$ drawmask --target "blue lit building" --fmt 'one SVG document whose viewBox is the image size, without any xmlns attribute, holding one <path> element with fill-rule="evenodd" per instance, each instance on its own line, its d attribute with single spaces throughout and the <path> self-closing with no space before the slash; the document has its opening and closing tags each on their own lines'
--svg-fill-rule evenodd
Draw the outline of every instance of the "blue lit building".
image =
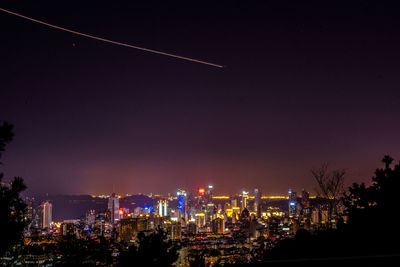
<svg viewBox="0 0 400 267">
<path fill-rule="evenodd" d="M 187 203 L 187 194 L 185 190 L 179 189 L 178 188 L 177 195 L 177 207 L 180 211 L 180 217 L 182 217 L 186 219 L 185 216 L 186 209 Z"/>
<path fill-rule="evenodd" d="M 288 209 L 289 217 L 294 217 L 296 216 L 297 208 L 297 196 L 296 192 L 293 192 L 290 188 L 288 192 L 289 198 Z"/>
</svg>

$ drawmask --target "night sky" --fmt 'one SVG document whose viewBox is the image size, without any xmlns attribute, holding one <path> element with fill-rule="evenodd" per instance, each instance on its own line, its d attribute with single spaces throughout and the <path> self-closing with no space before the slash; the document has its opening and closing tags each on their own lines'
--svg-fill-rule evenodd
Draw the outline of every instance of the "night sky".
<svg viewBox="0 0 400 267">
<path fill-rule="evenodd" d="M 347 168 L 346 182 L 370 181 L 374 169 L 381 166 L 380 159 L 387 153 L 400 160 L 400 9 L 393 7 L 384 7 L 383 1 L 318 1 L 300 4 L 295 1 L 230 1 L 211 4 L 203 1 L 188 1 L 184 4 L 170 4 L 147 1 L 130 5 L 108 1 L 67 1 L 1 1 L 0 7 L 61 26 L 110 39 L 208 61 L 227 66 L 222 69 L 184 61 L 100 42 L 53 29 L 0 12 L 0 119 L 15 124 L 15 137 L 2 158 L 5 177 L 23 176 L 31 192 L 56 194 L 109 193 L 115 188 L 116 193 L 172 193 L 178 188 L 192 189 L 212 183 L 219 193 L 236 193 L 256 187 L 269 194 L 285 194 L 288 188 L 313 190 L 316 186 L 309 170 L 327 161 L 332 168 Z"/>
</svg>

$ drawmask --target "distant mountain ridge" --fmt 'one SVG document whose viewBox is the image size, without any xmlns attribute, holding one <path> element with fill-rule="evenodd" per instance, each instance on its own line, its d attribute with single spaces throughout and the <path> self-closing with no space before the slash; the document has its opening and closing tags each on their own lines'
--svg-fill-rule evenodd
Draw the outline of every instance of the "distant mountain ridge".
<svg viewBox="0 0 400 267">
<path fill-rule="evenodd" d="M 45 201 L 50 201 L 53 205 L 53 221 L 59 221 L 71 219 L 84 219 L 87 211 L 93 209 L 97 212 L 103 212 L 107 210 L 108 200 L 107 198 L 94 197 L 90 195 L 37 195 L 32 198 L 34 198 L 33 205 L 39 205 Z M 156 204 L 157 199 L 153 199 L 145 195 L 133 195 L 120 198 L 120 208 L 128 208 L 132 212 L 134 208 L 152 205 Z"/>
</svg>

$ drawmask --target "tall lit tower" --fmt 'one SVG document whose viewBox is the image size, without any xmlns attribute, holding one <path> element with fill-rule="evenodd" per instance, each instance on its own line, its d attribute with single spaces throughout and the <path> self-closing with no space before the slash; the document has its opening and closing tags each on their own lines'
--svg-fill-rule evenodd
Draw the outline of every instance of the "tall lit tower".
<svg viewBox="0 0 400 267">
<path fill-rule="evenodd" d="M 166 200 L 159 200 L 158 203 L 158 212 L 160 216 L 167 216 L 168 214 L 168 201 Z"/>
<path fill-rule="evenodd" d="M 52 223 L 52 205 L 50 202 L 46 201 L 47 202 L 42 203 L 42 213 L 43 217 L 42 224 L 42 228 L 50 228 Z"/>
<path fill-rule="evenodd" d="M 309 192 L 307 192 L 307 191 L 303 189 L 302 192 L 302 205 L 306 207 L 307 209 L 309 205 Z"/>
<path fill-rule="evenodd" d="M 178 188 L 177 195 L 177 207 L 180 211 L 181 215 L 181 217 L 185 217 L 185 208 L 187 200 L 186 199 L 187 195 L 185 190 L 179 189 Z"/>
<path fill-rule="evenodd" d="M 312 215 L 311 214 L 310 204 L 309 197 L 309 192 L 303 189 L 302 192 L 301 206 L 303 215 L 308 216 Z"/>
<path fill-rule="evenodd" d="M 207 201 L 206 189 L 202 187 L 200 187 L 198 188 L 197 205 L 197 209 L 203 211 Z"/>
<path fill-rule="evenodd" d="M 168 201 L 165 201 L 164 204 L 164 216 L 167 216 L 168 214 Z"/>
<path fill-rule="evenodd" d="M 289 198 L 289 205 L 288 209 L 289 213 L 289 217 L 294 217 L 296 215 L 297 207 L 297 196 L 296 192 L 293 192 L 290 188 L 288 192 Z"/>
<path fill-rule="evenodd" d="M 112 194 L 108 201 L 108 209 L 110 212 L 110 220 L 112 224 L 115 224 L 119 219 L 119 200 L 118 195 L 117 197 L 115 193 L 112 193 Z"/>
<path fill-rule="evenodd" d="M 231 207 L 233 208 L 234 207 L 238 207 L 237 204 L 237 199 L 232 199 L 231 202 Z"/>
<path fill-rule="evenodd" d="M 207 190 L 207 196 L 209 201 L 212 201 L 213 192 L 214 190 L 214 186 L 212 185 L 208 185 Z"/>
<path fill-rule="evenodd" d="M 243 209 L 247 208 L 248 197 L 248 193 L 250 192 L 243 191 L 242 193 L 242 197 L 241 210 L 245 210 Z"/>
<path fill-rule="evenodd" d="M 214 186 L 212 185 L 208 185 L 207 190 L 207 194 L 212 195 L 214 188 Z"/>
<path fill-rule="evenodd" d="M 259 219 L 260 216 L 261 218 L 261 191 L 257 188 L 255 189 L 254 190 L 254 211 Z"/>
</svg>

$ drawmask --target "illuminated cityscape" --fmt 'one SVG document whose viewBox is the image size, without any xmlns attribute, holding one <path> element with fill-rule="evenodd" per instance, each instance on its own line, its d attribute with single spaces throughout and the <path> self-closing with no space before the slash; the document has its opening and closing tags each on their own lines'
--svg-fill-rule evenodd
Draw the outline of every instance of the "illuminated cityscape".
<svg viewBox="0 0 400 267">
<path fill-rule="evenodd" d="M 397 266 L 400 261 L 400 233 L 397 229 L 398 192 L 400 187 L 400 7 L 385 0 L 344 0 L 306 1 L 299 0 L 157 1 L 47 1 L 26 1 L 4 0 L 0 5 L 0 265 L 5 266 L 217 267 L 224 266 L 385 266 Z"/>
<path fill-rule="evenodd" d="M 181 258 L 181 266 L 186 266 L 200 253 L 205 264 L 212 265 L 218 262 L 242 262 L 261 246 L 271 246 L 280 240 L 295 236 L 298 229 L 305 229 L 312 232 L 327 228 L 327 224 L 332 223 L 334 228 L 337 220 L 334 216 L 328 223 L 327 219 L 327 203 L 324 199 L 312 196 L 304 189 L 300 198 L 293 190 L 289 189 L 287 195 L 277 196 L 262 195 L 258 188 L 252 189 L 253 194 L 246 190 L 236 195 L 218 195 L 218 189 L 211 185 L 206 185 L 192 191 L 180 189 L 166 196 L 158 195 L 119 195 L 115 193 L 89 196 L 69 196 L 55 201 L 64 205 L 60 209 L 75 203 L 79 206 L 87 206 L 87 210 L 82 214 L 73 218 L 57 219 L 51 220 L 51 210 L 57 211 L 57 205 L 48 200 L 36 208 L 31 198 L 29 209 L 31 217 L 39 207 L 43 216 L 39 227 L 35 220 L 31 220 L 30 231 L 25 233 L 27 238 L 38 234 L 42 236 L 73 236 L 80 238 L 87 236 L 95 239 L 115 237 L 119 242 L 136 242 L 139 234 L 144 232 L 148 235 L 161 227 L 168 233 L 168 240 L 182 244 L 181 251 L 185 256 Z M 217 250 L 224 256 L 213 256 L 213 250 Z M 59 218 L 67 216 L 61 212 L 57 212 Z"/>
</svg>

